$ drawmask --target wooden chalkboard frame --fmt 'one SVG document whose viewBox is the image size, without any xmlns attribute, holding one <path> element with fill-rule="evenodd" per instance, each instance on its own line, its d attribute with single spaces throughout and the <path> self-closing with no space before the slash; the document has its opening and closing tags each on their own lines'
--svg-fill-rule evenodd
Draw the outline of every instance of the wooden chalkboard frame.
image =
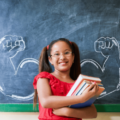
<svg viewBox="0 0 120 120">
<path fill-rule="evenodd" d="M 38 112 L 38 104 L 37 107 L 36 109 L 33 109 L 33 104 L 0 104 L 0 112 Z M 99 104 L 95 104 L 95 106 L 98 112 L 120 112 L 120 104 L 101 104 L 103 105 Z"/>
</svg>

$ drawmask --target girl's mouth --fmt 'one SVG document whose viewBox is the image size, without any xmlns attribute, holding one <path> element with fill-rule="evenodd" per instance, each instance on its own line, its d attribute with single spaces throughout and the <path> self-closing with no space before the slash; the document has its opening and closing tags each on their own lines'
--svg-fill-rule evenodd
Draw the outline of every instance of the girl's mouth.
<svg viewBox="0 0 120 120">
<path fill-rule="evenodd" d="M 65 65 L 69 62 L 61 62 L 58 64 Z"/>
</svg>

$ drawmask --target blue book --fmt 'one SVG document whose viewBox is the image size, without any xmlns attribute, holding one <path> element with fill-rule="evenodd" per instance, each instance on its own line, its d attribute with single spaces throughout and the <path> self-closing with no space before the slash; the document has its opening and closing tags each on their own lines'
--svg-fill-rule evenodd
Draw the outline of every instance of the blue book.
<svg viewBox="0 0 120 120">
<path fill-rule="evenodd" d="M 94 97 L 92 98 L 87 101 L 83 103 L 80 103 L 68 106 L 71 108 L 81 108 L 91 106 L 93 104 L 97 97 Z"/>
</svg>

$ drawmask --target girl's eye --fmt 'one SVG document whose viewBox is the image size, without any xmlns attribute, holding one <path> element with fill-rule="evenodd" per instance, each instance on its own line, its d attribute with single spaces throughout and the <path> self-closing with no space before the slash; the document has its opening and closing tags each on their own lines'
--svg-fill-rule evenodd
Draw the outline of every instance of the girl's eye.
<svg viewBox="0 0 120 120">
<path fill-rule="evenodd" d="M 58 56 L 60 55 L 57 53 L 53 55 Z"/>
<path fill-rule="evenodd" d="M 65 54 L 69 54 L 69 52 L 65 52 Z"/>
</svg>

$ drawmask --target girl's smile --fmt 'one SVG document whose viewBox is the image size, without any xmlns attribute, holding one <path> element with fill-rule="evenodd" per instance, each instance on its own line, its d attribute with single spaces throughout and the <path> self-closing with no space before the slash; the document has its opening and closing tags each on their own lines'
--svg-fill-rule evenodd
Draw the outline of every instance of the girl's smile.
<svg viewBox="0 0 120 120">
<path fill-rule="evenodd" d="M 63 66 L 67 65 L 68 62 L 59 62 L 59 64 Z"/>
<path fill-rule="evenodd" d="M 61 62 L 58 64 L 64 65 L 68 63 L 69 62 Z"/>
</svg>

